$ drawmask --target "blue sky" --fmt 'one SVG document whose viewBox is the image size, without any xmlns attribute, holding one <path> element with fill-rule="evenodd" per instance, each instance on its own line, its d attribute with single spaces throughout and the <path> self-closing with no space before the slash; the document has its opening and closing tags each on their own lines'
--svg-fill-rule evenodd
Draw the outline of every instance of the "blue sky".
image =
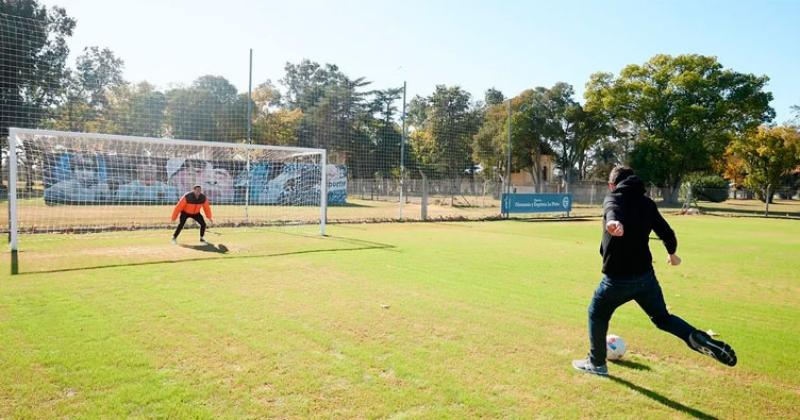
<svg viewBox="0 0 800 420">
<path fill-rule="evenodd" d="M 79 21 L 71 45 L 73 55 L 88 45 L 108 46 L 125 61 L 125 77 L 131 81 L 148 80 L 162 87 L 175 83 L 187 83 L 204 74 L 224 75 L 242 91 L 247 90 L 248 48 L 254 48 L 254 85 L 267 79 L 280 80 L 285 62 L 304 58 L 337 64 L 350 77 L 364 76 L 378 87 L 400 86 L 407 79 L 409 95 L 430 93 L 436 84 L 458 84 L 480 99 L 489 86 L 513 95 L 527 88 L 563 81 L 573 84 L 580 97 L 590 74 L 597 71 L 617 72 L 626 64 L 643 62 L 656 53 L 697 53 L 717 56 L 724 66 L 743 72 L 769 75 L 778 123 L 791 118 L 789 106 L 800 103 L 800 0 L 734 1 L 392 1 L 336 1 L 176 0 L 172 1 L 44 0 L 45 4 L 62 6 Z"/>
</svg>

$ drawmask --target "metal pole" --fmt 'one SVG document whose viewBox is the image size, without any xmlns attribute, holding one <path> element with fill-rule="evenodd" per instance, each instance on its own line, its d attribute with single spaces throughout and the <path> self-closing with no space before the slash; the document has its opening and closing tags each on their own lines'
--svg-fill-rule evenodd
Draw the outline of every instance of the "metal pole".
<svg viewBox="0 0 800 420">
<path fill-rule="evenodd" d="M 426 221 L 428 218 L 427 216 L 428 200 L 429 193 L 428 188 L 428 180 L 424 172 L 420 171 L 422 179 L 422 187 L 421 208 L 421 212 L 420 216 L 422 221 Z"/>
<path fill-rule="evenodd" d="M 404 177 L 405 173 L 404 158 L 404 152 L 406 140 L 406 90 L 407 84 L 404 80 L 403 91 L 402 123 L 402 130 L 400 150 L 400 191 L 399 218 L 403 219 L 404 193 Z"/>
<path fill-rule="evenodd" d="M 248 145 L 252 145 L 252 67 L 253 51 L 251 47 L 249 54 L 249 68 L 248 89 L 247 112 L 247 141 Z M 245 206 L 245 219 L 246 223 L 249 223 L 249 206 L 250 184 L 251 173 L 250 168 L 250 150 L 248 147 L 246 155 L 246 183 Z"/>
<path fill-rule="evenodd" d="M 764 216 L 769 218 L 769 207 L 771 195 L 771 184 L 768 184 L 766 188 L 765 207 L 765 212 Z"/>
<path fill-rule="evenodd" d="M 511 189 L 511 167 L 512 145 L 512 132 L 511 134 L 512 127 L 511 118 L 512 116 L 511 99 L 509 99 L 507 109 L 507 146 L 506 179 L 506 185 L 507 193 L 510 193 Z"/>
<path fill-rule="evenodd" d="M 512 116 L 511 99 L 509 98 L 507 102 L 507 150 L 506 173 L 506 194 L 510 194 L 511 190 L 511 167 L 512 145 L 512 135 L 511 131 L 512 127 L 512 123 L 511 120 Z M 508 213 L 506 213 L 506 217 L 508 217 Z"/>
<path fill-rule="evenodd" d="M 249 67 L 248 90 L 247 113 L 248 116 L 247 121 L 247 136 L 248 144 L 252 144 L 252 72 L 253 52 L 252 47 L 249 51 Z"/>
<path fill-rule="evenodd" d="M 320 232 L 321 236 L 326 236 L 327 210 L 327 151 L 323 149 L 321 157 L 321 165 L 320 206 Z"/>
<path fill-rule="evenodd" d="M 8 144 L 9 142 L 8 159 L 9 168 L 8 189 L 9 227 L 9 240 L 11 256 L 11 274 L 18 274 L 18 224 L 17 201 L 17 134 L 15 129 L 11 128 L 9 131 Z"/>
</svg>

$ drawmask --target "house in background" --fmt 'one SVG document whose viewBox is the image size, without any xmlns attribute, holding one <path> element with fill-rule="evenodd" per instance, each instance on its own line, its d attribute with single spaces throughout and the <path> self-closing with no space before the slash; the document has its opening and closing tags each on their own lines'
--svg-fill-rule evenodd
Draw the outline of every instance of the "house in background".
<svg viewBox="0 0 800 420">
<path fill-rule="evenodd" d="M 554 156 L 550 154 L 541 154 L 539 162 L 540 171 L 539 169 L 540 185 L 547 191 L 551 190 L 553 186 L 557 185 L 561 181 L 554 176 L 555 162 Z M 511 188 L 513 192 L 526 193 L 530 193 L 535 192 L 536 183 L 530 171 L 524 170 L 511 173 Z"/>
</svg>

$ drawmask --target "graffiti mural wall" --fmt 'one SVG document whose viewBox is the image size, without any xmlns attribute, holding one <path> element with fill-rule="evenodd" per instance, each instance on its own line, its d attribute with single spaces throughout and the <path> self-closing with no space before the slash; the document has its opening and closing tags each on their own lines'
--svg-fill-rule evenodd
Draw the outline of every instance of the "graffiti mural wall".
<svg viewBox="0 0 800 420">
<path fill-rule="evenodd" d="M 172 204 L 195 185 L 201 185 L 212 203 L 222 204 L 285 205 L 319 205 L 319 184 L 321 176 L 319 165 L 302 163 L 251 162 L 249 172 L 245 162 L 177 158 L 169 159 L 144 159 L 138 156 L 134 158 L 120 155 L 63 152 L 46 154 L 43 167 L 44 197 L 47 204 L 142 204 Z M 344 165 L 328 165 L 326 169 L 328 180 L 328 201 L 330 205 L 345 204 L 347 192 L 347 171 Z"/>
</svg>

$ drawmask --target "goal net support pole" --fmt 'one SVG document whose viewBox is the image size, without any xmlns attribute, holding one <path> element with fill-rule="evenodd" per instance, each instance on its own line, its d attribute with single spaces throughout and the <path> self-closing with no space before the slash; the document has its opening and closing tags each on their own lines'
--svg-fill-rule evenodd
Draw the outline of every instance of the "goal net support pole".
<svg viewBox="0 0 800 420">
<path fill-rule="evenodd" d="M 8 164 L 9 168 L 8 187 L 9 237 L 9 241 L 11 257 L 11 274 L 18 274 L 18 215 L 17 196 L 16 192 L 17 188 L 17 130 L 10 127 L 8 141 Z"/>
</svg>

